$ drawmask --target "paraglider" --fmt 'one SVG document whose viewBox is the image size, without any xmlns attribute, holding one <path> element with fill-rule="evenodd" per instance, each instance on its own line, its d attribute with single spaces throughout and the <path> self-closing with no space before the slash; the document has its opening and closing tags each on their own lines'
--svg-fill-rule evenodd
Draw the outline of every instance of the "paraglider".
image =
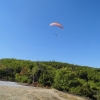
<svg viewBox="0 0 100 100">
<path fill-rule="evenodd" d="M 56 36 L 58 35 L 56 34 L 55 34 Z"/>
<path fill-rule="evenodd" d="M 56 22 L 54 22 L 49 25 L 51 26 L 57 26 L 61 28 L 62 30 L 63 28 L 63 27 L 60 23 Z"/>
</svg>

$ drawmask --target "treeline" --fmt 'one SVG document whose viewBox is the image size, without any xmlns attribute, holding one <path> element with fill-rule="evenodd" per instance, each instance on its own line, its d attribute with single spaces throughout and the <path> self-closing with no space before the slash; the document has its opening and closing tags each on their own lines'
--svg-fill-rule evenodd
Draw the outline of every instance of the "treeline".
<svg viewBox="0 0 100 100">
<path fill-rule="evenodd" d="M 52 61 L 36 61 L 22 60 L 11 58 L 13 59 L 1 59 L 0 62 L 0 78 L 1 80 L 4 79 L 6 80 L 20 82 L 32 84 L 35 82 L 37 82 L 42 86 L 47 86 L 55 88 L 61 91 L 64 91 L 75 94 L 82 96 L 90 97 L 91 98 L 96 99 L 97 97 L 96 93 L 100 90 L 100 68 L 94 68 L 85 66 L 81 66 L 72 64 L 65 63 Z"/>
</svg>

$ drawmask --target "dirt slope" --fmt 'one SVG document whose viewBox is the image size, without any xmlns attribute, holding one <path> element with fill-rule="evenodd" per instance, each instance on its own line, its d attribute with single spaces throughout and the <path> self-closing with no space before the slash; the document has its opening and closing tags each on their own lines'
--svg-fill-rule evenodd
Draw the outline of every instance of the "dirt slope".
<svg viewBox="0 0 100 100">
<path fill-rule="evenodd" d="M 48 89 L 33 87 L 18 87 L 4 86 L 0 86 L 0 100 L 87 100 L 83 98 L 82 98 L 72 95 L 67 94 L 56 90 L 54 89 Z"/>
</svg>

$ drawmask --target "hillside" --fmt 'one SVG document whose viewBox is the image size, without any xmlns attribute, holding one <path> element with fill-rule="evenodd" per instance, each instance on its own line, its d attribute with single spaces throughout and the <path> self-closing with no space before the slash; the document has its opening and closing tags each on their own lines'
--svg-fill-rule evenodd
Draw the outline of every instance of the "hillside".
<svg viewBox="0 0 100 100">
<path fill-rule="evenodd" d="M 5 58 L 0 60 L 0 79 L 2 80 L 17 81 L 15 82 L 27 83 L 30 85 L 34 85 L 34 83 L 38 85 L 37 86 L 41 87 L 45 87 L 54 88 L 61 91 L 66 91 L 67 93 L 76 94 L 80 96 L 83 96 L 91 98 L 95 100 L 97 99 L 97 92 L 100 91 L 100 68 L 92 68 L 92 67 L 76 65 L 67 63 L 52 61 L 37 61 L 23 60 L 17 59 L 11 58 L 13 59 Z M 98 96 L 99 98 L 99 93 Z"/>
<path fill-rule="evenodd" d="M 41 88 L 29 87 L 16 87 L 4 86 L 0 86 L 0 100 L 88 100 L 88 99 L 73 95 L 61 92 L 54 89 L 45 89 Z"/>
</svg>

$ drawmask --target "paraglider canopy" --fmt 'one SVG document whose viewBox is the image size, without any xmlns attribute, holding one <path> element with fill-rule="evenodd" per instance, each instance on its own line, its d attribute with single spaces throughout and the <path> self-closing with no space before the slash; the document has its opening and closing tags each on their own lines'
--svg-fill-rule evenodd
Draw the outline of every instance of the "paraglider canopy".
<svg viewBox="0 0 100 100">
<path fill-rule="evenodd" d="M 53 22 L 49 25 L 52 26 L 57 26 L 61 28 L 62 30 L 63 28 L 63 27 L 60 23 L 56 22 Z"/>
</svg>

